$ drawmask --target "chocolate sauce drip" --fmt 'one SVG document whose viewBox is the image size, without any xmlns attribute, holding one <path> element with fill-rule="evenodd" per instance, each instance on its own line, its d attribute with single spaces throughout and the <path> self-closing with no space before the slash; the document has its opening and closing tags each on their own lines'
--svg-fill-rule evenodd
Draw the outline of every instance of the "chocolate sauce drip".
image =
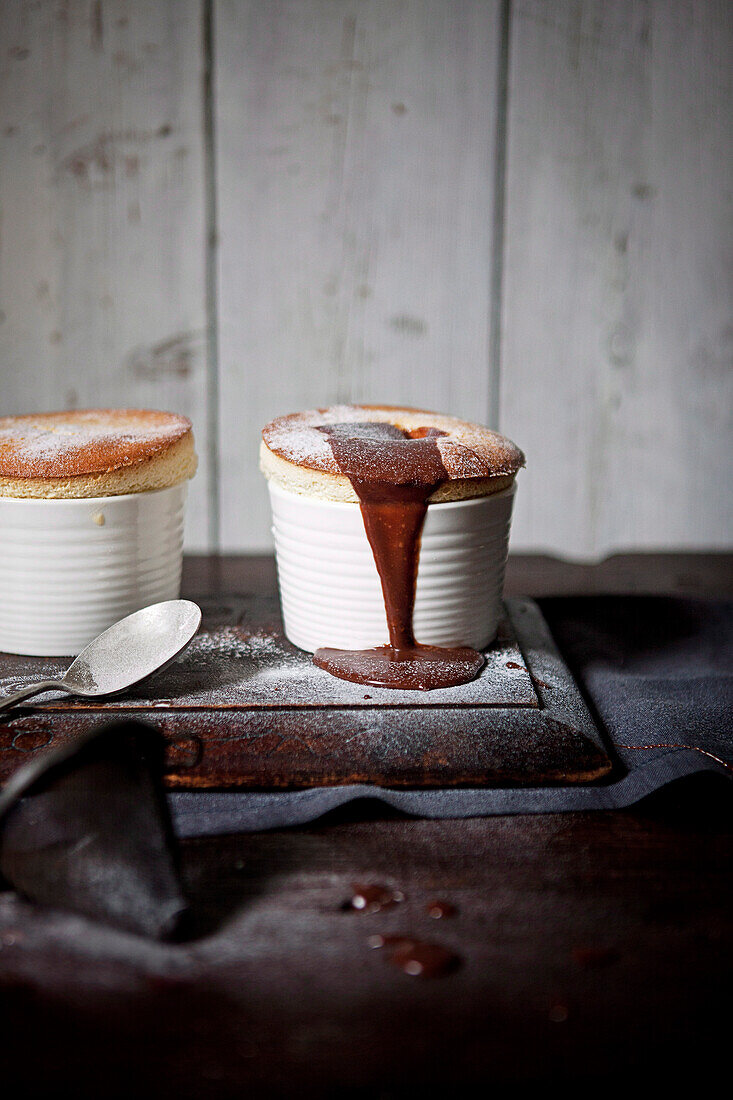
<svg viewBox="0 0 733 1100">
<path fill-rule="evenodd" d="M 414 938 L 396 935 L 377 935 L 369 938 L 368 944 L 372 949 L 393 948 L 388 958 L 391 963 L 411 976 L 425 978 L 436 978 L 449 974 L 460 965 L 460 957 L 443 945 Z"/>
<path fill-rule="evenodd" d="M 448 477 L 435 439 L 446 433 L 434 428 L 418 428 L 409 433 L 388 423 L 368 422 L 327 425 L 319 428 L 327 436 L 341 473 L 348 477 L 360 501 L 363 520 L 381 582 L 389 633 L 389 645 L 358 651 L 321 648 L 314 654 L 314 663 L 341 679 L 390 688 L 427 690 L 458 685 L 474 679 L 485 662 L 483 656 L 468 647 L 446 648 L 421 645 L 414 638 L 412 622 L 421 533 L 430 496 Z"/>
<path fill-rule="evenodd" d="M 426 978 L 434 978 L 441 977 L 453 971 L 459 964 L 459 957 L 443 945 L 421 941 L 413 941 L 412 943 L 401 948 L 397 948 L 391 958 L 391 963 L 411 976 Z"/>
<path fill-rule="evenodd" d="M 367 913 L 375 913 L 395 906 L 404 901 L 404 895 L 401 891 L 379 884 L 356 884 L 352 884 L 353 895 L 348 904 L 348 908 Z"/>
<path fill-rule="evenodd" d="M 429 916 L 434 919 L 443 919 L 452 917 L 457 914 L 457 908 L 449 902 L 442 900 L 435 900 L 428 904 L 427 911 Z"/>
<path fill-rule="evenodd" d="M 533 676 L 529 669 L 525 666 L 512 661 L 508 661 L 505 666 L 507 669 L 520 670 L 528 673 L 535 685 L 545 689 L 550 689 L 550 685 L 539 679 Z"/>
</svg>

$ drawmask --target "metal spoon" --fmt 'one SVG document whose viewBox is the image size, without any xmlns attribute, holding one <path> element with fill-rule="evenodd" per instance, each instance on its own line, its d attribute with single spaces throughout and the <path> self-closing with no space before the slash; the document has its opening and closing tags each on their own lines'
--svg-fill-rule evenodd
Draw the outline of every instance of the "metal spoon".
<svg viewBox="0 0 733 1100">
<path fill-rule="evenodd" d="M 57 690 L 85 697 L 94 697 L 118 694 L 167 666 L 187 648 L 201 623 L 201 610 L 195 603 L 185 600 L 173 600 L 150 605 L 122 619 L 99 635 L 78 655 L 60 680 L 38 681 L 0 700 L 0 712 L 21 701 L 43 692 Z"/>
</svg>

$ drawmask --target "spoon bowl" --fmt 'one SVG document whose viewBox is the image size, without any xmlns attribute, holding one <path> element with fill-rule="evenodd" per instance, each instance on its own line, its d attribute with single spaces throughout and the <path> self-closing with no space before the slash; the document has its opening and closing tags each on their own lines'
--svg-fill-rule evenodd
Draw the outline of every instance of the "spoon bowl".
<svg viewBox="0 0 733 1100">
<path fill-rule="evenodd" d="M 115 694 L 125 690 L 166 667 L 182 653 L 192 640 L 201 623 L 201 610 L 195 603 L 185 600 L 172 600 L 148 606 L 120 620 L 97 637 L 76 657 L 65 674 L 62 681 L 72 693 L 90 697 Z"/>
<path fill-rule="evenodd" d="M 151 605 L 131 614 L 111 626 L 96 638 L 78 655 L 60 680 L 37 682 L 0 701 L 0 711 L 41 692 L 59 690 L 84 697 L 110 696 L 121 693 L 168 666 L 187 648 L 200 626 L 201 610 L 195 603 L 185 600 L 172 600 Z"/>
</svg>

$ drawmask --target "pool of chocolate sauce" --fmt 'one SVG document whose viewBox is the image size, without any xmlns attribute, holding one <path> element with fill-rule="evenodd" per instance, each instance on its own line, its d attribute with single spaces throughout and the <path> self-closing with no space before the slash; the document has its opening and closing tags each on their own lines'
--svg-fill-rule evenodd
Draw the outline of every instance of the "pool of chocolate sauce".
<svg viewBox="0 0 733 1100">
<path fill-rule="evenodd" d="M 327 436 L 338 468 L 349 479 L 359 499 L 364 524 L 382 586 L 390 644 L 363 650 L 318 649 L 313 663 L 341 679 L 389 688 L 427 690 L 455 686 L 474 679 L 484 664 L 484 656 L 469 647 L 448 648 L 422 645 L 415 640 L 412 623 L 421 534 L 430 496 L 448 478 L 435 437 L 447 434 L 435 428 L 418 428 L 409 433 L 389 423 L 363 422 L 326 425 L 319 428 Z"/>
</svg>

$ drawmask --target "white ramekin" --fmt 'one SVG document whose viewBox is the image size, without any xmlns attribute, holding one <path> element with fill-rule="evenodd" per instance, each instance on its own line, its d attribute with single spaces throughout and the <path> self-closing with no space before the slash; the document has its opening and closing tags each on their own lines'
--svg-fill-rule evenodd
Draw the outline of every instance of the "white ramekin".
<svg viewBox="0 0 733 1100">
<path fill-rule="evenodd" d="M 286 636 L 294 645 L 311 652 L 322 646 L 349 649 L 367 648 L 389 642 L 381 585 L 358 503 L 327 502 L 288 492 L 269 481 L 283 622 Z M 482 649 L 493 640 L 498 624 L 514 491 L 514 486 L 500 493 L 470 500 L 432 504 L 428 508 L 421 539 L 414 616 L 414 632 L 419 643 L 448 646 L 467 645 Z"/>
<path fill-rule="evenodd" d="M 152 603 L 177 598 L 180 590 L 184 511 L 187 489 L 186 482 L 167 489 L 119 496 L 75 499 L 18 499 L 0 496 L 0 651 L 29 655 L 51 656 L 74 655 L 102 631 L 122 617 Z"/>
</svg>

